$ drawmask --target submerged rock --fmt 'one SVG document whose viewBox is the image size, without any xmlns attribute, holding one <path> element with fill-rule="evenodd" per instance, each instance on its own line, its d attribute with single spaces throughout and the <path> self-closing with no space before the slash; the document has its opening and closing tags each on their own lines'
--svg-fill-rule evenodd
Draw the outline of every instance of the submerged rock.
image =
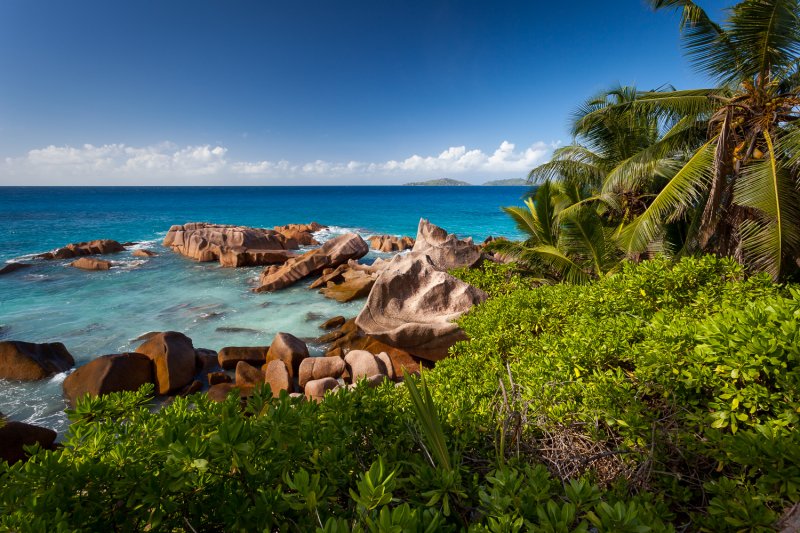
<svg viewBox="0 0 800 533">
<path fill-rule="evenodd" d="M 193 381 L 196 368 L 196 354 L 191 339 L 182 333 L 171 331 L 167 331 L 153 336 L 137 348 L 136 352 L 144 354 L 152 360 L 154 365 L 155 382 L 157 394 L 164 395 L 180 391 L 184 387 Z"/>
<path fill-rule="evenodd" d="M 87 257 L 82 257 L 69 264 L 69 266 L 86 270 L 93 270 L 97 271 L 110 269 L 113 264 L 109 261 Z"/>
<path fill-rule="evenodd" d="M 62 343 L 48 343 L 38 344 L 19 341 L 0 341 L 0 378 L 12 380 L 31 381 L 43 379 L 55 374 L 66 371 L 74 366 L 74 359 Z"/>
<path fill-rule="evenodd" d="M 350 260 L 360 258 L 367 254 L 369 250 L 365 241 L 357 234 L 349 233 L 327 241 L 323 246 L 291 259 L 282 265 L 270 267 L 263 271 L 260 278 L 260 286 L 254 290 L 258 292 L 272 291 L 287 287 L 308 276 L 321 273 L 325 268 L 333 268 L 345 263 Z"/>
<path fill-rule="evenodd" d="M 36 256 L 36 257 L 49 260 L 56 259 L 67 259 L 90 255 L 96 255 L 114 253 L 124 251 L 124 246 L 115 240 L 105 239 L 69 244 L 64 247 Z"/>
<path fill-rule="evenodd" d="M 366 304 L 356 319 L 356 325 L 368 335 L 420 357 L 435 361 L 446 357 L 448 348 L 458 341 L 466 339 L 466 335 L 453 321 L 466 312 L 474 305 L 483 301 L 488 297 L 484 292 L 436 268 L 430 257 L 412 255 L 404 257 L 397 257 L 382 271 L 369 296 Z"/>
<path fill-rule="evenodd" d="M 34 266 L 27 263 L 6 263 L 0 270 L 0 275 L 9 274 L 14 272 L 20 270 Z"/>
<path fill-rule="evenodd" d="M 68 376 L 63 383 L 63 391 L 70 403 L 74 405 L 76 400 L 88 394 L 94 397 L 113 392 L 138 390 L 142 385 L 153 382 L 153 365 L 151 360 L 145 355 L 138 353 L 121 353 L 101 356 L 78 368 Z"/>
</svg>

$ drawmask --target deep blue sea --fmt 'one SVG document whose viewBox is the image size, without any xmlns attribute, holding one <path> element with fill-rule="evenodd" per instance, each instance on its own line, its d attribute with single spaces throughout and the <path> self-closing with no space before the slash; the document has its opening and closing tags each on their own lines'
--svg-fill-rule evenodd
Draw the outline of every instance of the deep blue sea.
<svg viewBox="0 0 800 533">
<path fill-rule="evenodd" d="M 149 331 L 178 330 L 192 338 L 195 346 L 218 350 L 224 346 L 269 344 L 276 332 L 286 331 L 308 340 L 319 335 L 318 323 L 334 315 L 356 316 L 364 301 L 340 304 L 311 291 L 303 283 L 276 293 L 258 294 L 251 292 L 261 268 L 223 269 L 215 263 L 195 263 L 159 245 L 171 225 L 197 221 L 264 227 L 314 221 L 331 227 L 317 237 L 321 240 L 352 230 L 366 237 L 373 234 L 414 235 L 421 216 L 453 233 L 480 241 L 490 235 L 517 236 L 515 226 L 499 207 L 520 204 L 526 187 L 374 187 L 0 187 L 0 262 L 26 260 L 36 266 L 0 277 L 0 340 L 64 343 L 80 365 L 102 354 L 131 351 L 141 342 L 134 339 Z M 20 383 L 0 380 L 0 411 L 12 419 L 33 422 L 63 432 L 66 426 L 61 388 L 65 373 L 40 383 Z M 106 272 L 89 272 L 67 267 L 68 261 L 29 260 L 29 256 L 71 243 L 102 238 L 136 242 L 159 253 L 154 258 L 133 258 L 130 250 L 107 257 L 116 265 Z M 385 254 L 370 253 L 366 261 Z"/>
</svg>

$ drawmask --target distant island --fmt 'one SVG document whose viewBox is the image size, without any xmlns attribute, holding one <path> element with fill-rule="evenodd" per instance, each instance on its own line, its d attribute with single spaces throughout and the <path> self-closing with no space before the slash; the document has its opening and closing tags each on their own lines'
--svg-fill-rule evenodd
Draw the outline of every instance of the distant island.
<svg viewBox="0 0 800 533">
<path fill-rule="evenodd" d="M 471 186 L 471 184 L 466 182 L 447 178 L 443 178 L 441 179 L 434 179 L 426 181 L 418 182 L 412 182 L 404 184 L 404 186 Z"/>
<path fill-rule="evenodd" d="M 404 183 L 404 186 L 472 186 L 472 184 L 464 181 L 447 178 L 441 178 L 439 179 L 433 179 L 425 181 Z M 493 180 L 482 184 L 484 186 L 524 186 L 528 184 L 525 178 L 512 178 L 508 179 Z"/>
<path fill-rule="evenodd" d="M 504 179 L 488 181 L 483 184 L 485 186 L 524 186 L 529 184 L 525 178 L 512 178 L 508 179 Z"/>
</svg>

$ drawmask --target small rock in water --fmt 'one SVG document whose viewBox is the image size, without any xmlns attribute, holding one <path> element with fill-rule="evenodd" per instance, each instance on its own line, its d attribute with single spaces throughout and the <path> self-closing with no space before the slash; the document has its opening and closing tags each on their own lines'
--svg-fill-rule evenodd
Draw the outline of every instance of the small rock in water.
<svg viewBox="0 0 800 533">
<path fill-rule="evenodd" d="M 25 263 L 8 263 L 0 269 L 0 275 L 9 274 L 18 270 L 24 269 L 33 266 L 33 265 Z"/>
<path fill-rule="evenodd" d="M 331 318 L 326 321 L 319 326 L 321 329 L 328 330 L 341 327 L 346 321 L 345 317 L 341 316 L 338 316 Z"/>
<path fill-rule="evenodd" d="M 313 322 L 318 321 L 323 318 L 324 318 L 324 315 L 316 312 L 311 311 L 306 313 L 305 317 L 305 321 L 308 322 Z"/>
<path fill-rule="evenodd" d="M 146 249 L 138 249 L 134 251 L 133 251 L 132 255 L 135 257 L 152 257 L 157 255 L 156 253 L 150 250 Z"/>
<path fill-rule="evenodd" d="M 226 314 L 222 312 L 207 312 L 205 313 L 201 313 L 198 318 L 199 319 L 208 320 L 217 319 L 222 317 Z"/>
<path fill-rule="evenodd" d="M 261 331 L 253 329 L 244 327 L 226 326 L 216 328 L 216 331 L 222 333 L 250 333 L 257 334 Z"/>
</svg>

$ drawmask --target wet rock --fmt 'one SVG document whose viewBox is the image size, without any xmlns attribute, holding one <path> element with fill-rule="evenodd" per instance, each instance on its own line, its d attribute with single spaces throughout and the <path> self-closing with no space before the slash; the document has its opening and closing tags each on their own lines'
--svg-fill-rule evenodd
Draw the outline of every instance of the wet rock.
<svg viewBox="0 0 800 533">
<path fill-rule="evenodd" d="M 261 332 L 252 328 L 229 326 L 223 326 L 221 327 L 217 327 L 216 330 L 217 332 L 226 333 L 249 333 L 256 334 Z"/>
<path fill-rule="evenodd" d="M 225 347 L 220 350 L 218 356 L 218 360 L 221 367 L 228 370 L 235 369 L 237 365 L 240 361 L 259 367 L 266 362 L 269 346 L 254 346 L 252 347 Z"/>
<path fill-rule="evenodd" d="M 148 249 L 138 249 L 133 251 L 132 255 L 135 257 L 142 257 L 146 258 L 149 257 L 153 257 L 157 255 L 157 253 L 152 251 Z"/>
<path fill-rule="evenodd" d="M 265 382 L 265 373 L 261 370 L 243 361 L 239 361 L 236 366 L 235 373 L 235 383 L 238 385 L 257 385 Z"/>
<path fill-rule="evenodd" d="M 21 422 L 13 421 L 8 421 L 4 422 L 0 422 L 0 459 L 12 464 L 25 460 L 29 457 L 23 448 L 26 446 L 37 444 L 44 449 L 54 449 L 54 443 L 57 436 L 56 432 L 50 429 Z"/>
<path fill-rule="evenodd" d="M 210 386 L 216 385 L 222 383 L 230 383 L 234 380 L 225 372 L 218 371 L 216 372 L 212 372 L 207 374 L 207 381 Z"/>
<path fill-rule="evenodd" d="M 310 357 L 303 360 L 299 367 L 298 384 L 303 389 L 308 381 L 329 377 L 337 379 L 343 375 L 345 371 L 345 362 L 342 358 L 336 357 Z"/>
<path fill-rule="evenodd" d="M 0 275 L 9 274 L 14 272 L 20 270 L 34 266 L 26 263 L 6 263 L 0 270 Z"/>
<path fill-rule="evenodd" d="M 145 355 L 138 353 L 122 353 L 101 356 L 78 368 L 63 381 L 63 391 L 70 404 L 75 405 L 76 400 L 86 395 L 96 397 L 113 392 L 126 391 L 137 391 L 143 384 L 154 382 L 153 366 L 152 361 Z"/>
<path fill-rule="evenodd" d="M 460 240 L 453 234 L 449 234 L 443 229 L 430 223 L 425 219 L 420 219 L 416 241 L 412 249 L 412 254 L 429 256 L 435 268 L 442 270 L 450 270 L 455 268 L 476 266 L 482 260 L 482 254 L 479 248 L 474 245 L 471 238 Z"/>
<path fill-rule="evenodd" d="M 345 323 L 346 319 L 342 316 L 337 316 L 331 318 L 324 322 L 319 326 L 321 329 L 328 330 L 340 327 Z"/>
<path fill-rule="evenodd" d="M 109 261 L 87 257 L 82 257 L 69 264 L 69 266 L 86 270 L 93 270 L 97 271 L 102 270 L 109 270 L 113 264 Z"/>
<path fill-rule="evenodd" d="M 307 399 L 319 402 L 323 400 L 325 395 L 326 391 L 335 389 L 339 384 L 337 380 L 332 378 L 321 378 L 323 379 L 314 380 L 307 382 L 304 389 L 305 396 Z"/>
<path fill-rule="evenodd" d="M 137 348 L 136 352 L 144 354 L 154 362 L 156 393 L 164 395 L 179 391 L 193 380 L 196 367 L 196 355 L 191 339 L 183 334 L 175 331 L 167 331 L 153 336 Z"/>
<path fill-rule="evenodd" d="M 67 246 L 36 256 L 36 257 L 49 260 L 56 259 L 67 259 L 90 255 L 96 255 L 114 253 L 124 251 L 124 246 L 115 240 L 105 239 L 69 244 Z"/>
<path fill-rule="evenodd" d="M 321 314 L 316 312 L 311 311 L 306 313 L 305 317 L 305 321 L 308 322 L 315 322 L 323 318 L 324 315 Z"/>
<path fill-rule="evenodd" d="M 264 366 L 264 382 L 270 385 L 273 397 L 279 397 L 281 391 L 293 392 L 293 380 L 289 374 L 289 370 L 286 364 L 280 360 L 272 360 Z"/>
<path fill-rule="evenodd" d="M 309 356 L 308 348 L 304 342 L 291 334 L 281 332 L 277 334 L 269 348 L 266 357 L 267 362 L 275 360 L 281 360 L 286 364 L 290 377 L 298 376 L 300 363 Z"/>
<path fill-rule="evenodd" d="M 351 233 L 337 237 L 326 242 L 323 246 L 291 259 L 282 265 L 267 268 L 262 273 L 260 279 L 260 285 L 255 291 L 259 292 L 272 291 L 287 287 L 308 276 L 320 273 L 323 269 L 336 267 L 352 259 L 357 259 L 367 254 L 369 250 L 365 241 L 358 234 Z"/>
<path fill-rule="evenodd" d="M 369 296 L 366 304 L 356 319 L 356 324 L 364 333 L 385 343 L 420 357 L 435 361 L 445 357 L 450 346 L 467 337 L 454 321 L 476 304 L 483 302 L 487 297 L 486 293 L 436 268 L 428 256 L 397 257 L 381 273 Z"/>
<path fill-rule="evenodd" d="M 74 366 L 74 359 L 62 343 L 48 343 L 38 344 L 12 340 L 0 342 L 0 378 L 12 380 L 33 381 L 46 378 L 54 374 L 66 371 Z"/>
</svg>

